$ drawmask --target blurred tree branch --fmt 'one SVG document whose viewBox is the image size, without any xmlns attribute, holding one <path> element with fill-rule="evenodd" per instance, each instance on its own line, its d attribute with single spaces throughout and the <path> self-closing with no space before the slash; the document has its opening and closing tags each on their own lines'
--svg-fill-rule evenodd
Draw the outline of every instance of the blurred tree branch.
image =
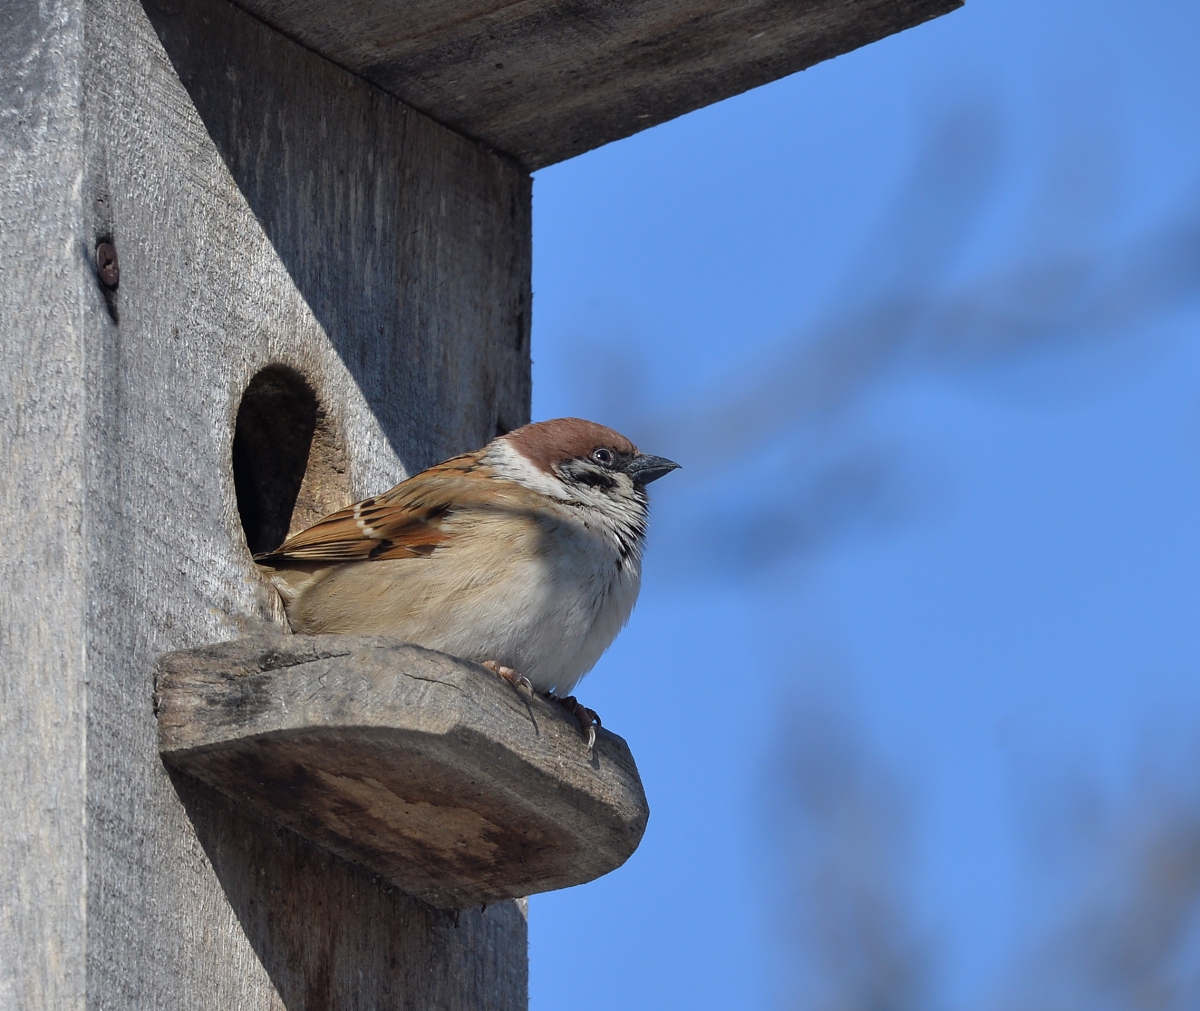
<svg viewBox="0 0 1200 1011">
<path fill-rule="evenodd" d="M 1177 208 L 1139 235 L 1121 231 L 1112 199 L 1081 199 L 1078 193 L 1109 192 L 1115 152 L 1092 137 L 1067 141 L 1024 201 L 1025 213 L 1008 209 L 1015 197 L 1000 186 L 1005 150 L 997 111 L 979 102 L 955 110 L 932 128 L 905 184 L 818 322 L 730 371 L 715 388 L 699 390 L 667 409 L 647 403 L 628 382 L 610 383 L 594 364 L 611 358 L 579 345 L 580 375 L 594 386 L 581 397 L 595 404 L 594 413 L 683 463 L 685 469 L 665 496 L 688 499 L 687 512 L 660 526 L 674 539 L 665 545 L 686 570 L 715 530 L 728 527 L 728 482 L 749 481 L 759 492 L 738 515 L 735 540 L 715 567 L 746 572 L 814 551 L 855 523 L 887 524 L 904 515 L 912 490 L 896 449 L 863 432 L 852 408 L 883 384 L 918 375 L 976 374 L 1052 352 L 1080 352 L 1123 341 L 1132 347 L 1158 319 L 1200 303 L 1200 205 Z M 1011 220 L 1018 222 L 1007 246 L 992 234 Z M 1080 207 L 1066 216 L 1046 210 L 1075 203 Z M 767 549 L 759 532 L 776 531 Z"/>
<path fill-rule="evenodd" d="M 866 747 L 818 706 L 810 704 L 796 707 L 800 724 L 790 723 L 788 742 L 781 754 L 779 790 L 771 806 L 785 867 L 785 936 L 794 942 L 789 951 L 795 972 L 793 1006 L 814 1011 L 930 1011 L 926 955 L 905 898 L 907 842 L 905 817 L 895 789 L 867 757 Z"/>
<path fill-rule="evenodd" d="M 911 898 L 912 870 L 906 856 L 905 812 L 899 789 L 887 779 L 878 760 L 846 724 L 811 703 L 799 728 L 791 720 L 777 757 L 778 793 L 772 801 L 774 839 L 787 882 L 778 899 L 792 990 L 787 1005 L 817 1011 L 928 1011 L 936 1005 L 936 948 L 919 932 Z M 1059 925 L 1048 932 L 1031 922 L 1027 950 L 1011 953 L 1011 968 L 1001 994 L 989 1006 L 1006 1011 L 1192 1011 L 1200 1006 L 1200 793 L 1169 788 L 1166 775 L 1146 771 L 1138 798 L 1112 813 L 1078 893 L 1055 917 Z"/>
</svg>

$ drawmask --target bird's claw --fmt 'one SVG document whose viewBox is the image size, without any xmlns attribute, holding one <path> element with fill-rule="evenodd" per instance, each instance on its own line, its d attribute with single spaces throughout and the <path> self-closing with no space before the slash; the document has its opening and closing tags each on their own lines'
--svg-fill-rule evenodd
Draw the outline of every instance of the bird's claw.
<svg viewBox="0 0 1200 1011">
<path fill-rule="evenodd" d="M 488 660 L 481 663 L 484 667 L 492 671 L 517 688 L 525 688 L 532 693 L 533 687 L 528 678 L 509 667 L 500 665 L 498 661 Z"/>
<path fill-rule="evenodd" d="M 599 715 L 593 710 L 580 704 L 574 696 L 569 696 L 564 698 L 553 698 L 556 702 L 564 708 L 577 720 L 586 739 L 589 751 L 593 749 L 596 739 L 596 729 L 602 725 Z"/>
</svg>

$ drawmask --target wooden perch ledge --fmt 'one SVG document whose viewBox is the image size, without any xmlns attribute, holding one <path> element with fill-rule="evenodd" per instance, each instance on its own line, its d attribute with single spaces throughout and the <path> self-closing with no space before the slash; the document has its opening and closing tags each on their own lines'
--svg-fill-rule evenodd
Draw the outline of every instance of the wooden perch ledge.
<svg viewBox="0 0 1200 1011">
<path fill-rule="evenodd" d="M 553 702 L 518 691 L 479 665 L 394 640 L 373 637 L 265 635 L 161 656 L 156 691 L 161 756 L 169 765 L 203 781 L 336 854 L 367 867 L 406 892 L 440 908 L 461 908 L 587 882 L 621 865 L 637 847 L 647 824 L 648 806 L 632 756 L 624 740 L 602 729 L 590 753 L 575 721 Z"/>
</svg>

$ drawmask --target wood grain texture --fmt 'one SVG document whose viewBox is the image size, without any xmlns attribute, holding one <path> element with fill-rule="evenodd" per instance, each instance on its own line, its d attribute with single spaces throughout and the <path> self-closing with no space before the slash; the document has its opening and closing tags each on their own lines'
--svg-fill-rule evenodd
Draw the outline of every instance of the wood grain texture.
<svg viewBox="0 0 1200 1011">
<path fill-rule="evenodd" d="M 457 130 L 505 152 L 532 171 L 798 71 L 958 8 L 963 0 L 639 0 L 620 4 L 604 0 L 526 0 L 498 3 L 485 0 L 238 0 L 241 6 L 292 37 Z"/>
<path fill-rule="evenodd" d="M 206 860 L 220 885 L 222 900 L 232 909 L 238 931 L 249 941 L 258 970 L 228 1003 L 207 1005 L 224 1010 L 259 1006 L 267 998 L 257 977 L 269 979 L 270 1006 L 317 1011 L 382 1011 L 386 1009 L 505 1009 L 524 1005 L 526 901 L 511 901 L 452 913 L 438 910 L 403 894 L 374 875 L 253 814 L 248 809 L 192 778 L 171 774 Z"/>
<path fill-rule="evenodd" d="M 240 394 L 259 369 L 278 363 L 303 374 L 319 397 L 340 468 L 319 477 L 348 500 L 389 487 L 409 473 L 528 420 L 529 178 L 513 163 L 449 131 L 218 0 L 149 11 L 131 0 L 67 4 L 14 0 L 5 9 L 4 47 L 15 46 L 12 24 L 28 30 L 2 72 L 6 229 L 27 258 L 4 257 L 0 407 L 5 435 L 4 669 L 3 922 L 0 1005 L 142 1009 L 524 1008 L 527 976 L 524 909 L 512 901 L 452 919 L 291 835 L 238 812 L 220 795 L 169 773 L 159 758 L 151 694 L 157 656 L 281 621 L 279 605 L 254 568 L 240 528 L 230 460 Z M 88 258 L 101 238 L 117 246 L 122 270 L 118 289 L 101 289 Z"/>
<path fill-rule="evenodd" d="M 599 729 L 594 749 L 588 749 L 576 720 L 555 703 L 516 689 L 479 665 L 398 641 L 368 636 L 256 636 L 212 647 L 170 653 L 161 658 L 157 690 L 160 747 L 166 762 L 328 849 L 375 872 L 404 891 L 440 908 L 459 909 L 583 883 L 617 868 L 632 854 L 644 832 L 649 812 L 636 766 L 623 739 Z"/>
<path fill-rule="evenodd" d="M 86 953 L 84 794 L 86 584 L 84 527 L 85 307 L 93 283 L 81 245 L 83 149 L 81 104 L 83 47 L 81 10 L 71 1 L 5 4 L 0 21 L 0 261 L 0 506 L 4 522 L 0 556 L 0 1008 L 84 1008 Z"/>
</svg>

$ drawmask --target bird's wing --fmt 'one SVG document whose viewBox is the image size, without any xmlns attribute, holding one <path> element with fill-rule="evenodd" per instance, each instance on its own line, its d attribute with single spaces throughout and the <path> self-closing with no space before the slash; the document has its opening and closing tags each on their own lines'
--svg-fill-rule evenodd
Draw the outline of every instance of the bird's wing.
<svg viewBox="0 0 1200 1011">
<path fill-rule="evenodd" d="M 256 556 L 257 561 L 269 564 L 288 561 L 324 562 L 333 563 L 420 557 L 429 555 L 452 537 L 443 528 L 443 523 L 458 504 L 478 497 L 479 478 L 466 476 L 479 466 L 479 453 L 454 458 L 420 473 L 380 495 L 368 498 L 324 518 L 309 528 L 290 537 L 276 550 Z"/>
</svg>

